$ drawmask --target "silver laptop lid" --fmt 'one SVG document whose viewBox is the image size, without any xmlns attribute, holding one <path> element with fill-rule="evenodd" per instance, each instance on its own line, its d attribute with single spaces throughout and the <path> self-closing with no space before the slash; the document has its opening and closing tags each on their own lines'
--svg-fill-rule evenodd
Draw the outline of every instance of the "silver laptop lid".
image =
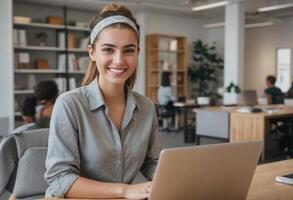
<svg viewBox="0 0 293 200">
<path fill-rule="evenodd" d="M 250 142 L 230 143 L 178 148 L 166 149 L 161 152 L 158 166 L 155 174 L 150 197 L 150 200 L 162 200 L 166 199 L 171 200 L 176 200 L 180 199 L 189 200 L 200 199 L 207 200 L 212 199 L 239 200 L 246 199 L 247 195 L 261 151 L 262 145 L 262 141 L 254 141 Z"/>
</svg>

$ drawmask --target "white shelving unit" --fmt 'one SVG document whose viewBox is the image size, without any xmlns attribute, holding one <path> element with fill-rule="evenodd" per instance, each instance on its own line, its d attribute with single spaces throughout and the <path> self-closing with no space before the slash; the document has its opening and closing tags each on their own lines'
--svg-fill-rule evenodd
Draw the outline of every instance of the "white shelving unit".
<svg viewBox="0 0 293 200">
<path fill-rule="evenodd" d="M 23 94 L 32 94 L 35 92 L 32 90 L 14 90 L 14 94 L 17 94 L 15 95 L 20 94 L 20 95 Z"/>
<path fill-rule="evenodd" d="M 42 80 L 49 80 L 57 78 L 62 78 L 66 79 L 66 88 L 61 89 L 59 88 L 60 91 L 68 90 L 70 86 L 69 79 L 75 78 L 78 87 L 86 71 L 73 70 L 69 67 L 71 58 L 68 56 L 73 54 L 77 60 L 82 57 L 88 56 L 87 49 L 79 48 L 81 46 L 77 43 L 83 38 L 87 38 L 89 33 L 89 28 L 79 26 L 65 25 L 74 20 L 84 22 L 88 22 L 95 13 L 92 12 L 58 6 L 48 6 L 41 4 L 31 3 L 23 3 L 15 1 L 13 3 L 13 14 L 16 16 L 30 17 L 33 22 L 27 23 L 12 22 L 12 28 L 17 29 L 25 30 L 26 34 L 26 45 L 19 45 L 15 44 L 13 47 L 14 53 L 28 53 L 30 61 L 26 66 L 19 65 L 16 63 L 13 64 L 14 68 L 13 74 L 14 78 L 14 90 L 12 94 L 14 97 L 14 110 L 15 124 L 20 124 L 21 116 L 19 106 L 27 95 L 33 94 L 34 83 L 36 84 Z M 45 21 L 47 16 L 58 16 L 62 18 L 64 22 L 64 25 L 58 25 L 45 23 Z M 39 46 L 36 36 L 38 32 L 43 32 L 47 33 L 47 43 L 43 46 Z M 36 65 L 34 64 L 37 59 L 42 59 L 47 60 L 49 68 L 45 69 L 36 69 Z M 69 34 L 74 35 L 77 48 L 69 48 Z M 63 32 L 65 35 L 64 41 L 65 47 L 59 44 L 59 32 Z M 65 55 L 65 61 L 61 64 L 65 64 L 65 68 L 60 68 L 60 55 Z"/>
<path fill-rule="evenodd" d="M 15 73 L 24 74 L 44 74 L 42 73 L 47 74 L 51 74 L 66 73 L 66 71 L 63 71 L 51 69 L 15 69 L 14 73 L 15 71 Z"/>
<path fill-rule="evenodd" d="M 53 51 L 62 52 L 66 51 L 66 49 L 57 47 L 45 46 L 19 46 L 15 45 L 14 48 L 14 49 L 19 50 L 35 51 Z"/>
</svg>

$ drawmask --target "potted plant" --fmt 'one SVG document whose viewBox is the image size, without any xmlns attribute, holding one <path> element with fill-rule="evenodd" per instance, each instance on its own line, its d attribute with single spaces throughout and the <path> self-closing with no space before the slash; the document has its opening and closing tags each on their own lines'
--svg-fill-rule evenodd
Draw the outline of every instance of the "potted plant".
<svg viewBox="0 0 293 200">
<path fill-rule="evenodd" d="M 220 96 L 217 94 L 218 82 L 218 74 L 221 69 L 223 69 L 223 61 L 222 57 L 218 55 L 215 51 L 216 47 L 214 42 L 212 45 L 204 44 L 202 40 L 198 40 L 194 42 L 193 51 L 193 59 L 194 63 L 189 67 L 188 71 L 188 75 L 192 84 L 191 85 L 191 97 L 197 98 L 198 104 L 209 104 L 210 97 L 218 98 Z"/>
<path fill-rule="evenodd" d="M 239 97 L 240 99 L 239 95 L 241 92 L 241 91 L 240 87 L 232 82 L 226 87 L 226 89 L 224 95 L 224 102 L 222 102 L 226 105 L 236 105 L 239 101 Z"/>
<path fill-rule="evenodd" d="M 41 46 L 47 46 L 48 36 L 49 35 L 45 32 L 38 32 L 37 34 L 36 32 L 36 37 L 38 45 Z"/>
</svg>

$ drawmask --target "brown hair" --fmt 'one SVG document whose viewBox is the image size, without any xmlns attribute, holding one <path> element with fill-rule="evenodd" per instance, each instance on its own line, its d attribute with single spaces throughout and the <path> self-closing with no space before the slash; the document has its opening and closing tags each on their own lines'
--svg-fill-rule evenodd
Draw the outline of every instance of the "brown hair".
<svg viewBox="0 0 293 200">
<path fill-rule="evenodd" d="M 95 15 L 90 22 L 89 26 L 91 30 L 92 31 L 96 24 L 102 20 L 103 19 L 111 16 L 120 15 L 124 16 L 128 18 L 134 22 L 139 32 L 140 28 L 130 10 L 123 6 L 115 4 L 109 4 L 104 7 L 100 13 Z M 90 59 L 87 71 L 85 75 L 83 80 L 82 85 L 87 85 L 98 76 L 99 76 L 97 68 L 96 63 Z M 126 80 L 126 85 L 130 88 L 132 88 L 134 84 L 136 77 L 137 70 L 135 69 L 134 73 Z M 130 26 L 124 23 L 118 23 L 110 25 L 112 27 L 116 27 L 121 28 L 121 27 L 130 29 L 134 31 Z M 93 40 L 92 46 L 93 50 L 95 48 L 95 44 L 97 40 L 98 36 L 97 36 L 94 41 Z M 139 36 L 136 34 L 137 36 L 138 44 L 139 46 Z"/>
<path fill-rule="evenodd" d="M 275 76 L 271 75 L 269 75 L 270 76 L 267 76 L 266 80 L 268 81 L 266 82 L 270 82 L 273 86 L 275 84 L 276 80 Z"/>
</svg>

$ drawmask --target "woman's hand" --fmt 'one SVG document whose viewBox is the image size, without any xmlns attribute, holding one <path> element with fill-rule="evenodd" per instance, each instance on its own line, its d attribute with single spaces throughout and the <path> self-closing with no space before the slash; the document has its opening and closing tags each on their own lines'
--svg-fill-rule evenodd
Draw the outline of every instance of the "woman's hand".
<svg viewBox="0 0 293 200">
<path fill-rule="evenodd" d="M 145 199 L 149 198 L 150 193 L 152 184 L 152 182 L 147 182 L 143 183 L 130 185 L 125 185 L 125 189 L 124 192 L 123 197 L 129 199 Z"/>
</svg>

